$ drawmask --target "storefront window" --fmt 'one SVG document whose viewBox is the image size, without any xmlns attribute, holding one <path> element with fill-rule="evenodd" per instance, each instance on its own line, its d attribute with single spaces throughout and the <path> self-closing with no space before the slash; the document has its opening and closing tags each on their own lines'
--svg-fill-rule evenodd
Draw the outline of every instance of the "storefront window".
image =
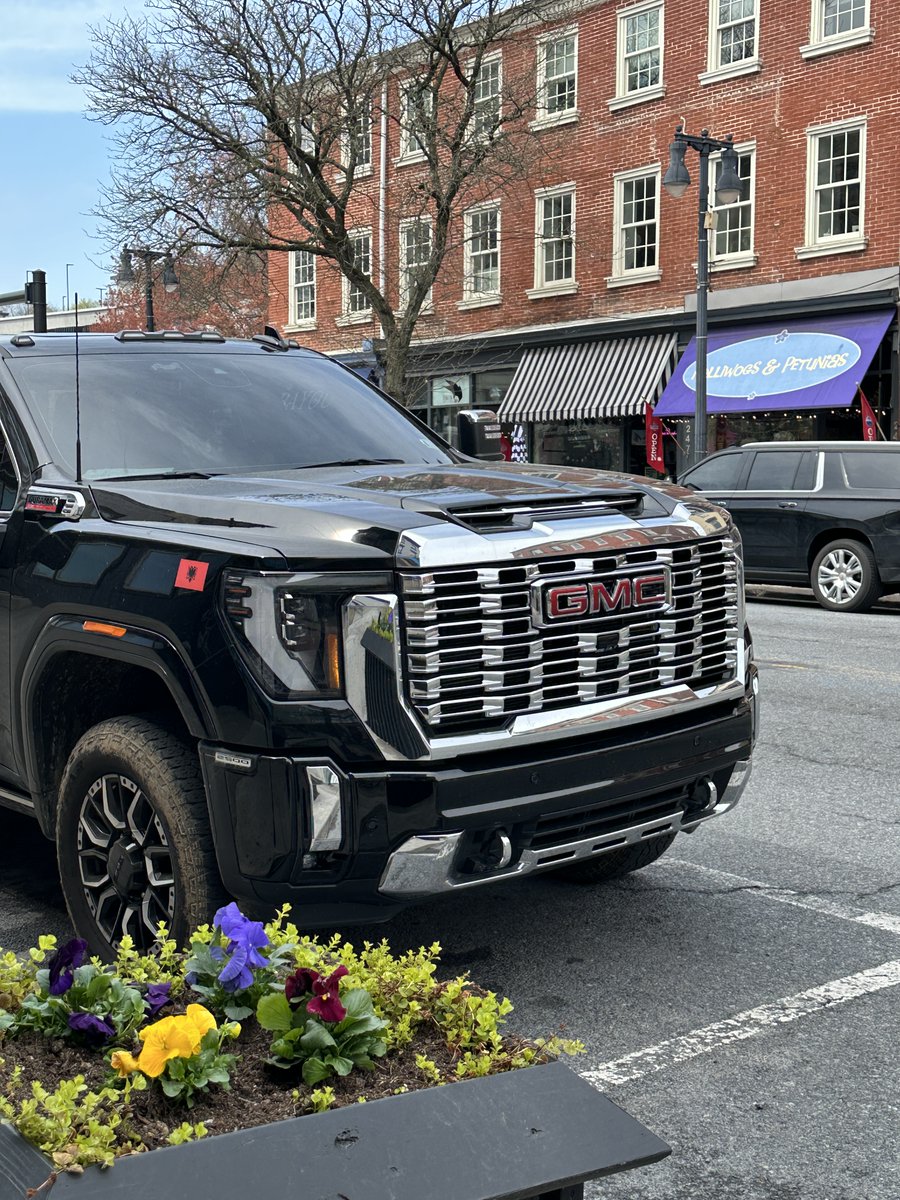
<svg viewBox="0 0 900 1200">
<path fill-rule="evenodd" d="M 475 386 L 475 396 L 474 401 L 475 407 L 497 410 L 510 386 L 515 372 L 513 368 L 478 373 L 474 376 Z"/>
<path fill-rule="evenodd" d="M 534 427 L 534 461 L 541 463 L 611 470 L 621 470 L 623 465 L 623 425 L 597 421 L 565 421 L 556 423 L 537 423 Z"/>
</svg>

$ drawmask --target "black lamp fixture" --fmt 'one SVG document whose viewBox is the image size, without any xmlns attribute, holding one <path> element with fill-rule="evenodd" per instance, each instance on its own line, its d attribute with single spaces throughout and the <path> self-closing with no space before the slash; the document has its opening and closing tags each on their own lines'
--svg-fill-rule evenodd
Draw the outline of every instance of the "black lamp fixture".
<svg viewBox="0 0 900 1200">
<path fill-rule="evenodd" d="M 136 279 L 132 260 L 137 257 L 143 264 L 145 303 L 145 326 L 148 331 L 155 331 L 155 321 L 153 301 L 153 263 L 161 259 L 165 263 L 162 275 L 162 283 L 167 293 L 173 293 L 179 288 L 179 280 L 174 268 L 174 263 L 171 253 L 167 251 L 154 251 L 143 248 L 130 248 L 126 247 L 122 250 L 116 278 L 120 285 L 129 285 L 134 283 Z"/>
<path fill-rule="evenodd" d="M 661 182 L 675 200 L 683 196 L 691 182 L 685 161 L 687 147 L 699 153 L 697 290 L 695 345 L 696 356 L 695 409 L 691 460 L 693 464 L 705 457 L 707 450 L 707 378 L 708 311 L 707 306 L 709 279 L 708 235 L 711 227 L 708 199 L 709 185 L 709 158 L 712 153 L 720 153 L 721 163 L 715 187 L 716 202 L 720 205 L 736 203 L 744 196 L 744 185 L 738 174 L 738 158 L 731 133 L 723 140 L 710 137 L 708 130 L 702 130 L 699 136 L 686 134 L 682 124 L 676 126 L 675 137 L 669 148 L 669 165 Z"/>
</svg>

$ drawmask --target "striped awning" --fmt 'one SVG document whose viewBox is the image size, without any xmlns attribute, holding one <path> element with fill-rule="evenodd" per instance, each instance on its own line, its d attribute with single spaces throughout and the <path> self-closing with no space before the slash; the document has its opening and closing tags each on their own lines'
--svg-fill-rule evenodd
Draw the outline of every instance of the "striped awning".
<svg viewBox="0 0 900 1200">
<path fill-rule="evenodd" d="M 677 337 L 675 333 L 660 334 L 526 349 L 499 410 L 499 418 L 505 422 L 549 422 L 559 420 L 579 420 L 640 415 L 646 402 L 657 400 L 673 371 Z"/>
</svg>

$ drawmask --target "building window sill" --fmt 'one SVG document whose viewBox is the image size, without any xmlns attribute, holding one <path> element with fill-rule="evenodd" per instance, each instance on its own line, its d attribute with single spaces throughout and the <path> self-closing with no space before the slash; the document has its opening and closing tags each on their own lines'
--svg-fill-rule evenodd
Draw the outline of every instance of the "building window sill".
<svg viewBox="0 0 900 1200">
<path fill-rule="evenodd" d="M 710 260 L 709 267 L 710 272 L 721 272 L 733 270 L 754 268 L 757 264 L 759 256 L 755 253 L 743 253 Z"/>
<path fill-rule="evenodd" d="M 795 248 L 795 257 L 801 261 L 813 258 L 836 254 L 862 252 L 867 248 L 868 238 L 864 236 L 859 236 L 839 241 L 835 241 L 814 245 L 807 245 Z"/>
<path fill-rule="evenodd" d="M 800 47 L 801 57 L 807 60 L 854 47 L 871 43 L 874 39 L 875 31 L 872 27 L 866 27 L 817 42 L 804 45 Z"/>
<path fill-rule="evenodd" d="M 357 167 L 354 173 L 354 182 L 359 181 L 372 176 L 374 168 L 370 165 L 363 167 Z M 340 169 L 335 173 L 334 182 L 339 185 L 346 182 L 346 173 L 344 169 Z"/>
<path fill-rule="evenodd" d="M 373 319 L 371 310 L 367 310 L 357 313 L 345 313 L 335 318 L 335 325 L 341 328 L 371 323 Z"/>
<path fill-rule="evenodd" d="M 607 101 L 610 112 L 616 112 L 644 102 L 648 102 L 662 98 L 666 95 L 666 87 L 664 83 L 626 96 L 616 97 Z"/>
<path fill-rule="evenodd" d="M 758 59 L 749 59 L 711 69 L 698 75 L 699 83 L 704 86 L 737 78 L 760 72 L 762 65 Z"/>
<path fill-rule="evenodd" d="M 286 326 L 284 332 L 288 333 L 317 330 L 317 322 L 315 318 L 301 321 L 292 323 Z"/>
<path fill-rule="evenodd" d="M 497 293 L 486 293 L 482 295 L 473 295 L 465 298 L 457 304 L 457 308 L 461 311 L 499 305 L 502 300 L 502 296 Z"/>
<path fill-rule="evenodd" d="M 529 131 L 540 131 L 570 124 L 577 123 L 580 117 L 580 109 L 571 109 L 556 113 L 547 113 L 536 118 L 529 123 Z"/>
<path fill-rule="evenodd" d="M 427 159 L 425 153 L 421 151 L 402 155 L 393 160 L 394 166 L 399 167 L 410 165 L 426 163 Z"/>
<path fill-rule="evenodd" d="M 608 288 L 612 289 L 661 280 L 662 272 L 660 268 L 655 268 L 651 270 L 637 271 L 624 275 L 607 277 L 606 282 Z"/>
<path fill-rule="evenodd" d="M 572 295 L 577 293 L 579 289 L 579 285 L 575 282 L 571 281 L 566 281 L 568 282 L 529 289 L 525 293 L 530 300 L 535 300 Z"/>
</svg>

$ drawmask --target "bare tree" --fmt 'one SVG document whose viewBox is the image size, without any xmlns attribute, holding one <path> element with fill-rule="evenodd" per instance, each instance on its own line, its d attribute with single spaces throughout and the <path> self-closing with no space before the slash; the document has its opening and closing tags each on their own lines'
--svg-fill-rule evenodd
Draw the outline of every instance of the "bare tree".
<svg viewBox="0 0 900 1200">
<path fill-rule="evenodd" d="M 331 263 L 367 300 L 383 334 L 387 390 L 403 398 L 408 352 L 416 323 L 457 232 L 463 207 L 508 189 L 533 166 L 538 143 L 528 128 L 535 100 L 534 67 L 503 80 L 500 102 L 484 103 L 480 89 L 486 55 L 541 17 L 547 0 L 526 0 L 512 7 L 507 0 L 170 0 L 152 4 L 143 18 L 124 17 L 95 29 L 93 57 L 75 78 L 87 88 L 92 115 L 115 128 L 120 160 L 100 207 L 111 247 L 126 243 L 178 249 L 186 246 L 263 252 L 305 250 Z M 366 128 L 386 124 L 395 131 L 401 121 L 422 162 L 404 186 L 391 180 L 389 221 L 428 215 L 431 235 L 401 297 L 389 283 L 397 272 L 367 274 L 354 255 L 353 225 L 359 224 L 359 203 L 380 204 L 364 157 Z"/>
</svg>

